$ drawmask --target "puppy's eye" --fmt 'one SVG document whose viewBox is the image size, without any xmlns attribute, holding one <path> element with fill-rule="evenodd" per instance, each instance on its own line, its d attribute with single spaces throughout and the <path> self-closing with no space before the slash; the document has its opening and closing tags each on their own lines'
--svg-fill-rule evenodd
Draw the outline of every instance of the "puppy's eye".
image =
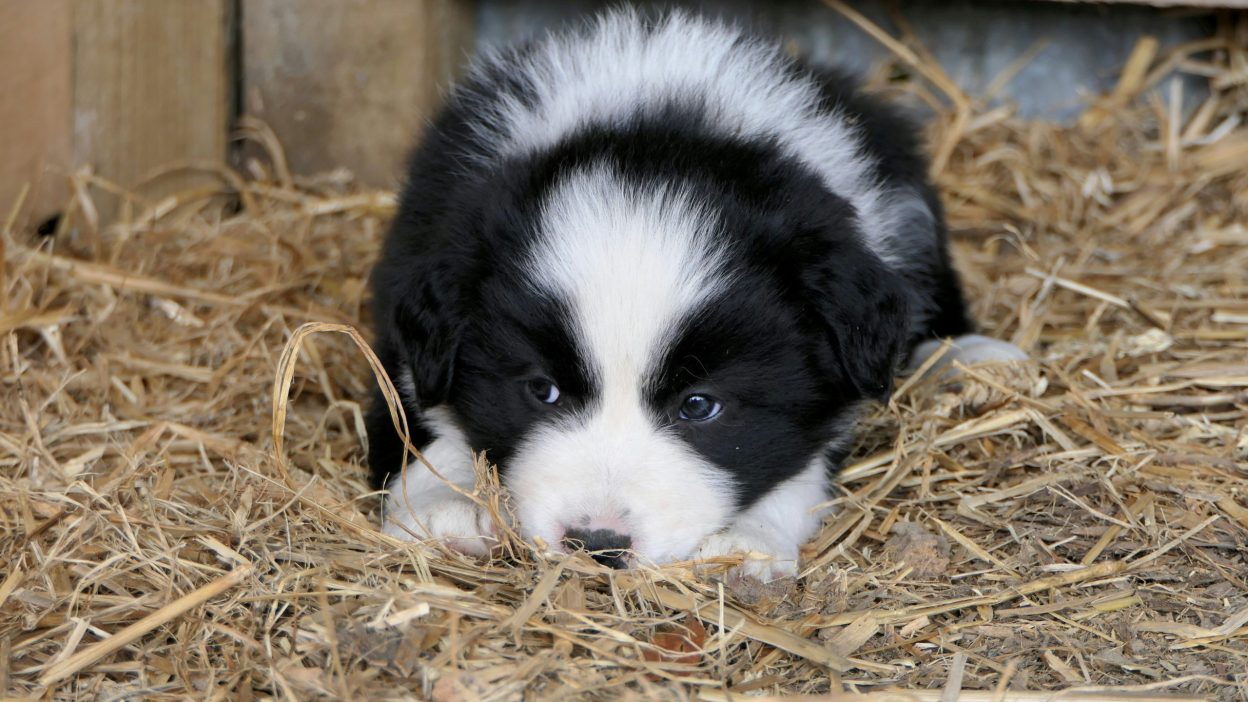
<svg viewBox="0 0 1248 702">
<path fill-rule="evenodd" d="M 700 422 L 712 419 L 722 411 L 723 405 L 716 399 L 707 395 L 694 394 L 685 398 L 679 410 L 679 419 Z"/>
<path fill-rule="evenodd" d="M 545 404 L 556 404 L 559 400 L 561 396 L 559 388 L 552 382 L 548 380 L 539 378 L 527 381 L 526 385 L 529 392 L 539 401 Z"/>
</svg>

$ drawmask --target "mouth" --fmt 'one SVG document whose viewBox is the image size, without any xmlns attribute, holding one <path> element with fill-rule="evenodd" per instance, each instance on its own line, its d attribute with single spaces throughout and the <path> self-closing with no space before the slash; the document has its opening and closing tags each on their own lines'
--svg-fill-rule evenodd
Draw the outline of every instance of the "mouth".
<svg viewBox="0 0 1248 702">
<path fill-rule="evenodd" d="M 591 558 L 600 564 L 616 570 L 624 570 L 632 567 L 634 560 L 630 551 L 623 550 L 602 550 L 596 551 L 588 552 Z"/>
<path fill-rule="evenodd" d="M 632 551 L 633 541 L 631 536 L 607 528 L 587 529 L 574 528 L 566 530 L 560 542 L 567 552 L 586 551 L 596 562 L 614 569 L 624 569 L 629 567 L 632 560 Z"/>
</svg>

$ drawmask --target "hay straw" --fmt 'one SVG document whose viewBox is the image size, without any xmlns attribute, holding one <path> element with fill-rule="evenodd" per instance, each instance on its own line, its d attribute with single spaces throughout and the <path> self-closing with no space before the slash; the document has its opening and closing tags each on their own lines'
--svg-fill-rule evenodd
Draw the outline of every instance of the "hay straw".
<svg viewBox="0 0 1248 702">
<path fill-rule="evenodd" d="M 150 177 L 190 168 L 217 175 L 217 184 L 149 202 L 86 171 L 73 174 L 66 214 L 53 237 L 34 235 L 21 199 L 1 205 L 0 326 L 0 696 L 18 699 L 612 699 L 970 701 L 1248 700 L 1248 82 L 1248 23 L 1228 15 L 1215 36 L 1167 51 L 1144 41 L 1126 59 L 1121 79 L 1071 127 L 1019 120 L 1008 106 L 961 94 L 910 35 L 891 37 L 839 2 L 828 2 L 887 45 L 917 78 L 901 91 L 947 106 L 929 135 L 960 266 L 984 332 L 1023 345 L 1035 360 L 1017 366 L 964 368 L 961 377 L 906 378 L 891 403 L 870 413 L 832 502 L 837 511 L 805 551 L 801 578 L 769 584 L 698 575 L 692 562 L 614 573 L 579 555 L 558 558 L 518 539 L 496 473 L 482 460 L 471 498 L 488 508 L 502 529 L 494 559 L 480 562 L 430 545 L 402 543 L 378 532 L 381 499 L 364 482 L 362 403 L 376 382 L 393 401 L 395 392 L 366 345 L 365 280 L 395 199 L 342 178 L 292 176 L 272 131 L 250 119 L 239 134 L 260 148 L 239 173 L 216 164 L 175 163 Z M 1166 76 L 1176 69 L 1208 81 L 1210 93 L 1189 116 L 1181 112 Z M 123 221 L 104 225 L 95 214 L 103 197 L 122 200 Z"/>
<path fill-rule="evenodd" d="M 58 662 L 47 669 L 38 679 L 39 684 L 45 686 L 58 682 L 68 677 L 135 642 L 155 629 L 179 617 L 237 585 L 252 572 L 248 565 L 242 565 L 223 576 L 175 600 L 101 641 Z"/>
</svg>

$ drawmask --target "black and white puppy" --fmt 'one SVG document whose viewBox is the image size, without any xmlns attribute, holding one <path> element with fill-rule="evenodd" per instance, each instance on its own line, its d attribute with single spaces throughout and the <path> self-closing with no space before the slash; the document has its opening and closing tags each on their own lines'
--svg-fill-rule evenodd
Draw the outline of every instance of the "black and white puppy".
<svg viewBox="0 0 1248 702">
<path fill-rule="evenodd" d="M 952 336 L 972 358 L 1017 357 L 1017 348 L 970 334 L 958 281 L 950 264 L 942 215 L 913 126 L 833 72 L 809 67 L 734 27 L 679 12 L 650 18 L 628 10 L 609 13 L 587 27 L 478 60 L 425 133 L 373 278 L 377 350 L 403 397 L 416 445 L 451 482 L 472 489 L 474 451 L 486 451 L 509 491 L 522 534 L 558 548 L 584 547 L 613 565 L 754 552 L 772 556 L 745 566 L 752 574 L 777 575 L 795 572 L 799 547 L 818 527 L 830 479 L 845 457 L 863 401 L 886 398 L 900 363 L 923 341 Z M 388 488 L 385 532 L 406 539 L 439 538 L 473 554 L 489 548 L 491 525 L 485 514 L 415 462 L 403 472 L 401 446 L 384 403 L 377 397 L 369 414 L 369 462 L 377 486 Z"/>
</svg>

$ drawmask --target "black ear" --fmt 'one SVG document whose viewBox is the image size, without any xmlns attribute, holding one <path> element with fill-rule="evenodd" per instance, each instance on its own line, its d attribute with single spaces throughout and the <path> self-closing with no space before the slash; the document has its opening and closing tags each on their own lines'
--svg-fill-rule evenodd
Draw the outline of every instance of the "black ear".
<svg viewBox="0 0 1248 702">
<path fill-rule="evenodd" d="M 433 257 L 407 255 L 384 258 L 374 270 L 372 280 L 377 355 L 399 392 L 408 421 L 411 442 L 418 447 L 427 445 L 434 437 L 419 419 L 423 410 L 444 402 L 448 396 L 461 329 L 460 297 L 449 260 Z M 368 457 L 371 485 L 381 489 L 402 467 L 404 447 L 381 389 L 376 387 L 365 419 L 368 437 Z"/>
<path fill-rule="evenodd" d="M 899 365 L 909 334 L 910 321 L 909 296 L 903 279 L 876 256 L 856 243 L 847 243 L 833 255 L 808 268 L 807 289 L 812 304 L 827 328 L 833 360 L 843 375 L 844 381 L 862 397 L 884 401 L 891 395 L 894 375 Z"/>
<path fill-rule="evenodd" d="M 422 409 L 442 403 L 447 399 L 454 371 L 454 363 L 464 323 L 458 284 L 450 261 L 435 257 L 420 260 L 402 272 L 406 279 L 396 287 L 392 303 L 392 338 L 404 371 L 410 372 L 414 387 L 416 405 Z"/>
</svg>

